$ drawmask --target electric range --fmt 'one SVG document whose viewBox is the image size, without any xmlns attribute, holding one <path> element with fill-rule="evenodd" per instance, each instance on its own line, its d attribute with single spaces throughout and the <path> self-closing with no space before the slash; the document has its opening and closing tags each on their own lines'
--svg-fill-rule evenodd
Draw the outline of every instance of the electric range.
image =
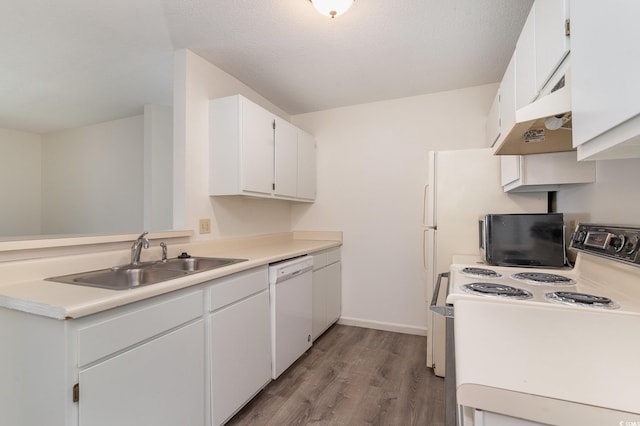
<svg viewBox="0 0 640 426">
<path fill-rule="evenodd" d="M 468 258 L 456 257 L 450 269 L 447 303 L 453 305 L 455 338 L 455 372 L 459 415 L 464 425 L 478 423 L 478 414 L 495 413 L 545 424 L 617 424 L 640 420 L 640 228 L 579 224 L 571 237 L 571 247 L 579 251 L 573 269 L 518 268 L 486 265 Z M 483 417 L 484 424 L 491 424 Z"/>
</svg>

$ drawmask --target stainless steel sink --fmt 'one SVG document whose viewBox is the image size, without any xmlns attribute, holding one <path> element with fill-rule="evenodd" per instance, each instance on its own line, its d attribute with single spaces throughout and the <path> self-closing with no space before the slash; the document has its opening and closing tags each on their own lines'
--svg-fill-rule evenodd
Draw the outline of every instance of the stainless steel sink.
<svg viewBox="0 0 640 426">
<path fill-rule="evenodd" d="M 48 278 L 45 280 L 72 284 L 104 288 L 114 290 L 125 290 L 153 284 L 188 275 L 229 265 L 247 260 L 244 259 L 194 257 L 178 258 L 170 259 L 164 262 L 150 262 L 137 265 L 126 265 L 100 270 Z"/>
<path fill-rule="evenodd" d="M 151 269 L 175 270 L 193 272 L 203 271 L 217 268 L 240 262 L 246 261 L 246 259 L 220 258 L 198 257 L 191 257 L 187 258 L 178 258 L 170 259 L 165 262 L 157 262 L 151 265 Z"/>
<path fill-rule="evenodd" d="M 59 282 L 97 287 L 117 290 L 121 290 L 139 287 L 157 283 L 186 275 L 185 271 L 154 269 L 147 266 L 129 268 L 125 267 L 86 272 L 51 278 L 47 278 L 47 280 Z"/>
</svg>

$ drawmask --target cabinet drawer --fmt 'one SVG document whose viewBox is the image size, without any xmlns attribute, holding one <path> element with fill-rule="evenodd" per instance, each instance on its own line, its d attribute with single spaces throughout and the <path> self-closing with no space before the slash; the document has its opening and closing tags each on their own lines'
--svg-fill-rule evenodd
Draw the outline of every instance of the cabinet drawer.
<svg viewBox="0 0 640 426">
<path fill-rule="evenodd" d="M 203 294 L 201 290 L 165 301 L 108 317 L 103 321 L 80 327 L 77 332 L 78 344 L 78 366 L 82 366 L 119 351 L 183 324 L 203 315 Z"/>
<path fill-rule="evenodd" d="M 314 263 L 313 268 L 314 271 L 321 269 L 329 265 L 341 261 L 341 255 L 340 248 L 334 248 L 315 253 L 312 253 Z"/>
<path fill-rule="evenodd" d="M 341 260 L 341 253 L 339 248 L 337 248 L 327 252 L 327 265 L 338 262 Z"/>
<path fill-rule="evenodd" d="M 268 288 L 268 268 L 264 266 L 247 271 L 238 273 L 228 277 L 223 278 L 213 281 L 210 290 L 209 298 L 210 306 L 209 311 L 214 311 L 232 303 Z"/>
<path fill-rule="evenodd" d="M 315 271 L 324 268 L 327 264 L 328 260 L 327 255 L 328 254 L 324 252 L 320 252 L 318 253 L 312 253 L 313 261 L 313 270 Z"/>
</svg>

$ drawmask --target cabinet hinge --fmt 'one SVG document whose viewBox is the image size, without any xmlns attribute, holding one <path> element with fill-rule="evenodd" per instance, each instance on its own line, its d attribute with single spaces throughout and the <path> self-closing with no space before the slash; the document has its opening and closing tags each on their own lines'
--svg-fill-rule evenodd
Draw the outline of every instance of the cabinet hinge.
<svg viewBox="0 0 640 426">
<path fill-rule="evenodd" d="M 272 124 L 273 129 L 275 130 L 276 128 L 276 124 L 275 119 Z"/>
<path fill-rule="evenodd" d="M 568 20 L 565 20 L 565 36 L 570 36 L 570 19 L 566 19 Z"/>
<path fill-rule="evenodd" d="M 79 383 L 76 383 L 73 387 L 72 392 L 73 398 L 73 402 L 79 402 Z"/>
</svg>

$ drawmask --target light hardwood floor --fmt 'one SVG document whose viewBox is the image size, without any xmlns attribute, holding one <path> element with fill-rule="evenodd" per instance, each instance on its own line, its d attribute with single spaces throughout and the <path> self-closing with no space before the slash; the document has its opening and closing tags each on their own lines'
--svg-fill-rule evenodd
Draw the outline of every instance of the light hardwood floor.
<svg viewBox="0 0 640 426">
<path fill-rule="evenodd" d="M 444 424 L 444 380 L 435 376 L 425 365 L 426 337 L 339 325 L 335 325 L 316 341 L 310 350 L 276 380 L 272 382 L 245 407 L 226 424 L 235 426 L 244 425 L 286 426 L 297 425 L 346 425 L 435 426 Z"/>
</svg>

